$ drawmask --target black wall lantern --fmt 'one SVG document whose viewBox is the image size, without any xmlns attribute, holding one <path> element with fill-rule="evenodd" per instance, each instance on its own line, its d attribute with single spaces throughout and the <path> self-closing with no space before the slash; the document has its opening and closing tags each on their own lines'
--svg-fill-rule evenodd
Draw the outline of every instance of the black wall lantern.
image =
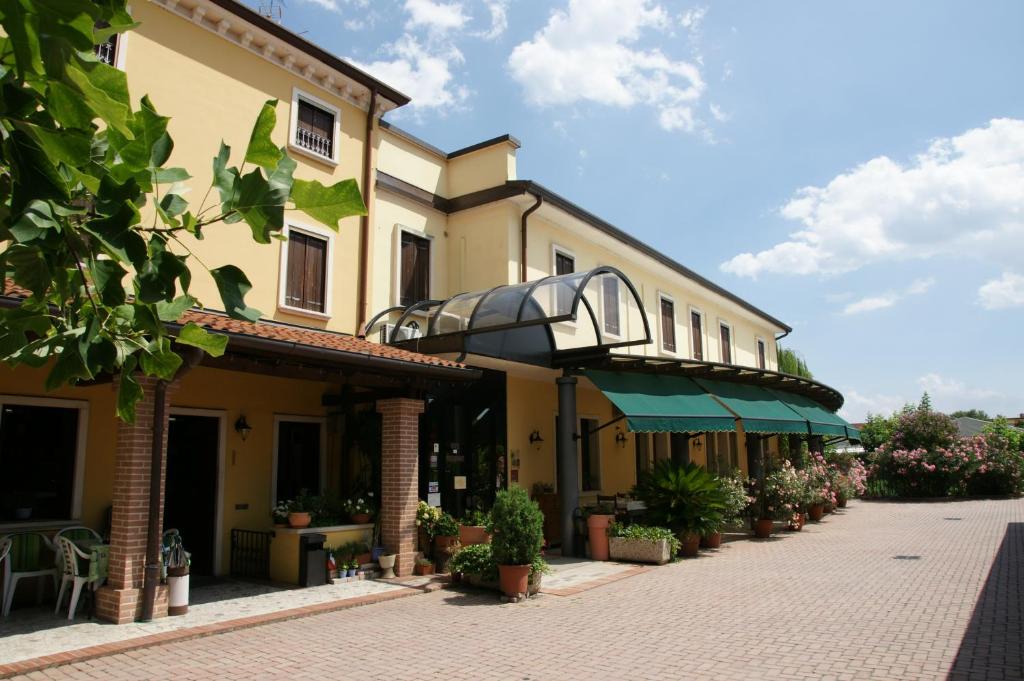
<svg viewBox="0 0 1024 681">
<path fill-rule="evenodd" d="M 244 442 L 252 430 L 252 428 L 248 423 L 244 414 L 241 414 L 233 426 Z"/>
<path fill-rule="evenodd" d="M 538 449 L 544 441 L 539 432 L 539 430 L 535 430 L 530 433 L 528 440 L 531 446 L 533 446 Z"/>
</svg>

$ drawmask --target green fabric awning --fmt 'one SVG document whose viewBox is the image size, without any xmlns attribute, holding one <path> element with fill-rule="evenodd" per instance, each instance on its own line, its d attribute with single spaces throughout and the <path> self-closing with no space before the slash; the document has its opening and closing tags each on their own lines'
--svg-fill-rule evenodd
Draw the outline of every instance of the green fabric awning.
<svg viewBox="0 0 1024 681">
<path fill-rule="evenodd" d="M 585 372 L 587 376 L 626 417 L 629 430 L 635 432 L 673 432 L 692 433 L 736 430 L 735 417 L 690 378 L 677 376 L 595 370 Z"/>
<path fill-rule="evenodd" d="M 769 389 L 776 397 L 802 416 L 808 422 L 811 434 L 843 437 L 852 441 L 861 439 L 859 431 L 841 417 L 830 411 L 822 405 L 807 397 L 798 394 Z"/>
<path fill-rule="evenodd" d="M 776 395 L 761 387 L 745 384 L 694 378 L 697 384 L 718 399 L 730 410 L 741 418 L 744 432 L 769 434 L 788 433 L 807 434 L 808 430 L 807 420 L 780 400 Z"/>
</svg>

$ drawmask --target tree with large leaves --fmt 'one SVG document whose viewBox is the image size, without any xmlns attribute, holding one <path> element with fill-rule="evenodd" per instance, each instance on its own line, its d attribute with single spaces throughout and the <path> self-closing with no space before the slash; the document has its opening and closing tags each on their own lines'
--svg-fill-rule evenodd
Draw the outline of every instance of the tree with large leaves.
<svg viewBox="0 0 1024 681">
<path fill-rule="evenodd" d="M 213 159 L 213 182 L 198 207 L 186 200 L 191 175 L 186 169 L 168 165 L 175 145 L 167 131 L 169 119 L 159 114 L 147 96 L 133 107 L 124 73 L 97 60 L 94 47 L 135 26 L 123 0 L 0 0 L 0 197 L 0 261 L 5 277 L 30 293 L 17 306 L 0 310 L 0 357 L 9 364 L 50 368 L 44 385 L 49 390 L 107 375 L 119 380 L 118 417 L 131 422 L 142 393 L 137 374 L 172 380 L 182 365 L 181 346 L 191 346 L 216 357 L 224 352 L 228 338 L 191 323 L 167 327 L 200 302 L 190 293 L 191 267 L 205 268 L 215 281 L 224 310 L 233 318 L 256 321 L 262 314 L 244 302 L 251 281 L 232 264 L 206 265 L 189 247 L 209 229 L 244 222 L 258 244 L 282 238 L 285 210 L 300 210 L 335 230 L 343 217 L 366 214 L 356 181 L 347 179 L 331 186 L 292 178 L 296 163 L 270 139 L 276 123 L 276 101 L 268 101 L 259 113 L 240 167 L 230 166 L 231 149 L 223 143 Z"/>
</svg>

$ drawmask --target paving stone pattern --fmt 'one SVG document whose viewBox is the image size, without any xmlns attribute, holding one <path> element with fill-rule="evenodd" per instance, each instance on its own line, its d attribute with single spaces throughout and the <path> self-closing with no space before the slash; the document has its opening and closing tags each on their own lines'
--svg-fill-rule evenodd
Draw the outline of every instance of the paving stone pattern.
<svg viewBox="0 0 1024 681">
<path fill-rule="evenodd" d="M 140 650 L 37 672 L 22 678 L 185 679 L 497 679 L 506 680 L 569 679 L 817 679 L 1023 679 L 1021 593 L 1024 564 L 1024 499 L 942 503 L 853 503 L 845 513 L 771 540 L 731 542 L 712 555 L 646 571 L 573 596 L 542 595 L 521 604 L 499 605 L 496 596 L 474 592 L 444 591 Z"/>
</svg>

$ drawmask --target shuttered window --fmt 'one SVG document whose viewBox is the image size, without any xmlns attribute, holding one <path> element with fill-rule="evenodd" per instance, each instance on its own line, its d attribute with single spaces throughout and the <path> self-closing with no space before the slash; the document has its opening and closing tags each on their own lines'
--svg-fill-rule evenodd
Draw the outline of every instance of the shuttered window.
<svg viewBox="0 0 1024 681">
<path fill-rule="evenodd" d="M 662 297 L 660 303 L 662 342 L 663 349 L 670 352 L 676 352 L 676 345 L 674 305 L 673 301 Z"/>
<path fill-rule="evenodd" d="M 327 241 L 295 230 L 289 230 L 287 246 L 287 264 L 285 304 L 292 307 L 318 312 L 325 312 L 326 273 L 327 269 Z"/>
<path fill-rule="evenodd" d="M 691 310 L 691 330 L 693 341 L 693 358 L 700 361 L 703 361 L 703 346 L 702 319 L 700 313 Z"/>
<path fill-rule="evenodd" d="M 604 323 L 604 328 L 605 332 L 616 336 L 620 335 L 619 285 L 619 281 L 612 277 L 608 276 L 603 278 L 602 283 Z"/>
<path fill-rule="evenodd" d="M 410 305 L 429 299 L 430 261 L 430 240 L 402 231 L 401 240 L 401 260 L 400 305 Z"/>
<path fill-rule="evenodd" d="M 757 339 L 758 364 L 758 368 L 762 369 L 766 369 L 766 350 L 765 343 L 763 340 Z"/>
<path fill-rule="evenodd" d="M 570 314 L 575 292 L 570 286 L 558 286 L 556 294 L 557 315 Z M 556 251 L 555 258 L 555 274 L 560 275 L 573 273 L 575 269 L 574 257 Z"/>
<path fill-rule="evenodd" d="M 334 137 L 335 115 L 302 99 L 298 99 L 298 109 L 297 124 L 295 134 L 295 144 L 322 156 L 334 159 Z"/>
<path fill-rule="evenodd" d="M 728 364 L 732 364 L 731 345 L 731 331 L 729 327 L 723 324 L 720 327 L 721 357 L 722 363 Z"/>
</svg>

